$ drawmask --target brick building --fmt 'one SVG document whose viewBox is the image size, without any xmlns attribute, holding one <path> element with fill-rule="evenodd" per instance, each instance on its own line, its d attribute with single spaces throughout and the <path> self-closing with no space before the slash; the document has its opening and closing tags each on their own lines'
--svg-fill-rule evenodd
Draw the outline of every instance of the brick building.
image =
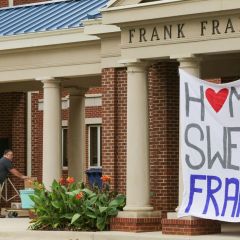
<svg viewBox="0 0 240 240">
<path fill-rule="evenodd" d="M 84 0 L 55 1 L 19 6 L 15 5 L 39 1 L 12 1 L 1 2 L 2 7 L 13 6 L 0 9 L 0 17 L 5 20 L 0 25 L 1 42 L 0 49 L 4 61 L 0 61 L 1 108 L 5 114 L 0 121 L 0 136 L 1 150 L 7 146 L 12 147 L 15 153 L 17 168 L 29 175 L 36 176 L 47 185 L 62 175 L 70 175 L 80 180 L 86 180 L 85 171 L 92 167 L 102 169 L 103 173 L 112 176 L 112 188 L 127 195 L 127 204 L 124 210 L 111 224 L 111 230 L 134 231 L 157 231 L 162 229 L 165 234 L 186 234 L 193 235 L 219 232 L 221 227 L 219 222 L 191 217 L 184 219 L 176 219 L 176 209 L 181 201 L 182 189 L 182 179 L 179 170 L 179 84 L 178 68 L 182 68 L 196 76 L 216 82 L 231 80 L 239 76 L 239 38 L 237 20 L 240 10 L 240 1 L 215 0 L 209 1 L 159 0 L 155 1 L 133 0 L 96 1 Z M 12 179 L 19 189 L 22 183 Z M 102 11 L 100 16 L 99 9 L 104 7 Z"/>
</svg>

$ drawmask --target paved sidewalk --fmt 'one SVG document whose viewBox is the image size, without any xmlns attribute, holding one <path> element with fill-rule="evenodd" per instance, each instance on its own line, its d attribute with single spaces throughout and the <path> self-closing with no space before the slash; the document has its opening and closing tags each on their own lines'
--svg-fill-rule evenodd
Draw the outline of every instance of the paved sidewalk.
<svg viewBox="0 0 240 240">
<path fill-rule="evenodd" d="M 38 231 L 33 231 L 27 230 L 29 223 L 29 219 L 25 218 L 7 218 L 3 219 L 0 219 L 0 240 L 13 240 L 17 239 L 22 240 L 179 240 L 183 239 L 192 240 L 235 240 L 240 239 L 240 224 L 224 224 L 222 229 L 223 233 L 222 234 L 202 236 L 191 237 L 187 236 L 172 236 L 162 235 L 161 232 L 147 233 L 140 233 L 136 234 L 134 233 L 112 232 L 60 232 Z"/>
</svg>

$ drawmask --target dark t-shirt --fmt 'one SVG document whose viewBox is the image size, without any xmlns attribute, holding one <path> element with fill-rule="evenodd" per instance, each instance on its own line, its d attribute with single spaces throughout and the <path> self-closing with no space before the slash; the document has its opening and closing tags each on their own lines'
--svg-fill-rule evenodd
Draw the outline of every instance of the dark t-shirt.
<svg viewBox="0 0 240 240">
<path fill-rule="evenodd" d="M 3 157 L 0 160 L 0 184 L 2 184 L 7 177 L 10 170 L 14 168 L 13 167 L 12 161 L 9 160 Z"/>
</svg>

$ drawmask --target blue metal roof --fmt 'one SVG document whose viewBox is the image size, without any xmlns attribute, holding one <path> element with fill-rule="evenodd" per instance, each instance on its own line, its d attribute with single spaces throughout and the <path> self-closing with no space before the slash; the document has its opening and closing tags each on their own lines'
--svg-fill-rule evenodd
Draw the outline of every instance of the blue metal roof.
<svg viewBox="0 0 240 240">
<path fill-rule="evenodd" d="M 62 29 L 66 29 L 82 27 L 82 21 L 88 19 L 92 19 L 100 17 L 100 9 L 106 6 L 108 0 L 70 0 L 66 1 L 52 2 L 50 1 L 39 4 L 25 5 L 15 7 L 5 8 L 0 9 L 0 36 L 6 36 L 39 32 L 50 31 Z"/>
</svg>

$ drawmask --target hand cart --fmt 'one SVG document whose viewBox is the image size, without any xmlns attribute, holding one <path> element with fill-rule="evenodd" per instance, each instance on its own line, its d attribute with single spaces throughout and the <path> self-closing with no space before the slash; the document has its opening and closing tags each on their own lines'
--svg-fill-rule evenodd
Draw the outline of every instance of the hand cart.
<svg viewBox="0 0 240 240">
<path fill-rule="evenodd" d="M 8 202 L 15 198 L 20 196 L 19 192 L 16 188 L 12 182 L 10 178 L 6 178 L 6 179 L 2 185 L 1 184 L 0 191 L 1 196 L 0 200 L 2 200 L 6 202 Z M 20 212 L 25 211 L 21 209 L 6 208 L 5 211 L 6 217 L 18 217 Z M 9 192 L 8 190 L 9 186 L 13 189 L 14 193 L 14 195 L 10 197 L 9 196 Z"/>
</svg>

